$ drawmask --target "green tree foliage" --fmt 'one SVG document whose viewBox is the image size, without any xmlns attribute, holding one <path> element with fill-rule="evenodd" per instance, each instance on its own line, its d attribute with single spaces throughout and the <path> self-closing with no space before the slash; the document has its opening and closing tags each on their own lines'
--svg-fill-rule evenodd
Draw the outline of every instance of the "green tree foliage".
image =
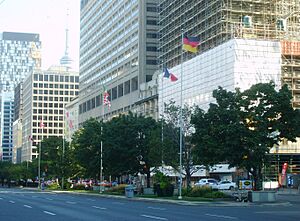
<svg viewBox="0 0 300 221">
<path fill-rule="evenodd" d="M 192 122 L 195 127 L 195 132 L 193 136 L 193 141 L 195 145 L 194 152 L 194 162 L 201 163 L 207 165 L 211 165 L 222 162 L 228 162 L 231 166 L 235 166 L 247 169 L 253 176 L 257 184 L 261 177 L 261 171 L 263 164 L 267 162 L 268 153 L 272 147 L 284 139 L 292 141 L 298 136 L 300 131 L 299 124 L 300 115 L 298 110 L 293 109 L 291 103 L 292 95 L 285 84 L 279 91 L 275 91 L 275 85 L 272 83 L 265 84 L 261 83 L 253 86 L 249 89 L 242 92 L 238 89 L 234 92 L 227 91 L 220 87 L 213 92 L 213 96 L 216 100 L 216 104 L 211 104 L 207 112 L 199 108 L 195 112 L 192 118 Z"/>
<path fill-rule="evenodd" d="M 148 185 L 150 185 L 150 167 L 160 163 L 161 157 L 156 152 L 158 143 L 156 137 L 158 130 L 158 124 L 154 119 L 142 116 L 136 115 L 130 112 L 128 115 L 121 115 L 112 119 L 110 122 L 106 122 L 104 130 L 104 156 L 106 168 L 106 172 L 117 177 L 124 174 L 136 174 L 139 172 L 147 174 Z"/>
<path fill-rule="evenodd" d="M 179 135 L 180 129 L 180 112 L 181 110 L 180 106 L 176 106 L 174 101 L 169 102 L 171 103 L 165 104 L 164 113 L 164 119 L 166 123 L 164 127 L 164 134 L 163 132 L 164 140 L 164 149 L 169 157 L 164 158 L 164 162 L 168 165 L 170 165 L 177 170 L 179 165 L 179 159 L 178 154 L 180 150 L 180 139 Z M 182 108 L 182 131 L 183 135 L 182 156 L 182 163 L 186 178 L 187 186 L 190 187 L 191 176 L 198 168 L 195 167 L 192 160 L 192 152 L 193 146 L 191 143 L 191 135 L 194 129 L 191 123 L 191 116 L 194 111 L 195 107 L 190 107 L 185 104 Z"/>
<path fill-rule="evenodd" d="M 72 149 L 67 141 L 60 137 L 50 137 L 42 140 L 41 153 L 41 173 L 46 175 L 49 178 L 57 178 L 61 179 L 63 177 L 72 177 L 75 171 L 76 167 L 74 166 L 73 153 Z"/>
<path fill-rule="evenodd" d="M 92 118 L 83 123 L 83 127 L 76 132 L 75 133 L 72 138 L 72 142 L 71 147 L 74 151 L 74 156 L 76 163 L 76 165 L 79 171 L 77 176 L 91 177 L 96 179 L 96 178 L 100 177 L 99 170 L 100 172 L 100 163 L 101 155 L 100 157 L 101 149 L 101 128 L 104 124 L 102 122 L 98 122 L 96 119 Z"/>
</svg>

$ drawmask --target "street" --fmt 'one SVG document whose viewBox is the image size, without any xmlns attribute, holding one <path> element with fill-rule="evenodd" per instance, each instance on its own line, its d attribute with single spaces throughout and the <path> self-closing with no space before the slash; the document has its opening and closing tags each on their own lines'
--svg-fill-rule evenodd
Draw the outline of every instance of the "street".
<svg viewBox="0 0 300 221">
<path fill-rule="evenodd" d="M 292 220 L 299 220 L 300 214 L 300 203 L 296 199 L 300 195 L 294 197 L 292 202 L 286 202 L 263 204 L 239 203 L 218 204 L 214 203 L 204 203 L 200 205 L 180 205 L 171 203 L 151 202 L 147 202 L 143 200 L 138 200 L 118 198 L 107 198 L 98 196 L 77 194 L 46 192 L 40 192 L 21 189 L 10 189 L 0 188 L 0 221 L 24 221 L 41 220 L 45 221 L 50 220 L 77 221 L 94 220 L 113 221 L 156 220 L 163 220 L 178 221 L 183 220 L 187 221 L 212 220 L 247 220 L 252 221 L 267 220 L 278 221 L 283 220 L 287 221 Z"/>
</svg>

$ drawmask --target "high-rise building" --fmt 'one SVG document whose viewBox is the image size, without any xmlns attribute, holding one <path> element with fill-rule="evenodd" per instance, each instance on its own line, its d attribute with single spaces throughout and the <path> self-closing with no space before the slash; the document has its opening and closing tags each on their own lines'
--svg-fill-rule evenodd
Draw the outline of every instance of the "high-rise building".
<svg viewBox="0 0 300 221">
<path fill-rule="evenodd" d="M 159 57 L 160 63 L 169 67 L 173 67 L 181 63 L 181 37 L 182 33 L 192 36 L 196 36 L 200 37 L 199 53 L 193 54 L 184 52 L 183 61 L 188 60 L 225 42 L 231 39 L 242 39 L 263 40 L 276 41 L 280 42 L 280 46 L 282 61 L 281 63 L 282 83 L 288 84 L 293 93 L 294 97 L 293 103 L 294 107 L 300 107 L 300 96 L 298 75 L 300 75 L 300 35 L 299 22 L 300 7 L 299 0 L 278 0 L 262 1 L 230 0 L 213 0 L 209 1 L 205 0 L 160 0 L 159 7 L 159 18 L 160 29 L 159 40 L 160 44 L 159 49 L 160 53 Z"/>
<path fill-rule="evenodd" d="M 5 32 L 0 34 L 0 91 L 13 91 L 15 86 L 23 80 L 30 73 L 36 68 L 40 68 L 41 64 L 41 56 L 40 51 L 41 47 L 41 43 L 39 39 L 39 34 L 27 33 Z"/>
<path fill-rule="evenodd" d="M 53 66 L 46 71 L 38 70 L 35 71 L 25 79 L 23 86 L 23 108 L 22 131 L 22 148 L 21 161 L 30 161 L 38 156 L 37 148 L 41 140 L 51 136 L 64 137 L 65 127 L 65 106 L 77 96 L 78 96 L 79 86 L 79 76 L 78 72 L 69 71 L 67 67 L 59 66 Z"/>
<path fill-rule="evenodd" d="M 183 103 L 200 105 L 204 109 L 208 108 L 208 104 L 215 101 L 212 97 L 212 91 L 220 86 L 229 90 L 233 90 L 238 87 L 244 90 L 256 83 L 274 81 L 278 88 L 283 84 L 287 84 L 291 90 L 293 95 L 292 103 L 295 108 L 300 108 L 300 17 L 300 5 L 299 0 L 271 0 L 267 1 L 243 0 L 159 0 L 159 65 L 169 67 L 171 72 L 179 76 L 179 81 L 171 83 L 164 79 L 164 84 L 159 84 L 159 107 L 162 107 L 162 101 L 166 102 L 172 98 L 180 105 L 180 87 L 182 82 L 182 93 Z M 277 157 L 274 162 L 275 174 L 279 174 L 284 162 L 290 162 L 292 172 L 300 173 L 300 140 L 295 143 L 283 141 L 279 146 L 270 150 Z M 200 38 L 199 52 L 195 53 L 182 51 L 182 34 L 189 36 L 196 36 Z"/>
<path fill-rule="evenodd" d="M 6 110 L 1 109 L 0 121 L 1 123 L 1 131 L 3 155 L 3 160 L 12 160 L 12 147 L 13 143 L 12 138 L 12 134 L 8 135 L 11 132 L 6 131 L 8 120 L 11 124 L 11 130 L 13 126 L 12 119 L 6 117 L 8 117 L 6 113 L 7 112 L 8 104 L 11 104 L 10 108 L 13 113 L 14 103 L 14 95 L 13 97 L 14 88 L 31 73 L 35 68 L 40 68 L 41 64 L 41 56 L 40 51 L 41 47 L 41 43 L 39 39 L 39 34 L 29 33 L 4 32 L 0 34 L 0 97 L 2 97 L 2 104 L 1 108 L 6 108 Z M 11 94 L 7 97 L 7 93 Z M 17 111 L 16 115 L 20 114 Z M 9 136 L 9 139 L 5 139 L 8 137 Z M 10 101 L 6 99 L 11 99 Z"/>
<path fill-rule="evenodd" d="M 79 125 L 90 117 L 99 118 L 109 118 L 119 113 L 126 112 L 133 109 L 136 101 L 140 100 L 139 87 L 140 84 L 150 81 L 154 73 L 157 69 L 157 39 L 158 27 L 157 22 L 158 18 L 157 7 L 158 0 L 123 0 L 119 1 L 109 0 L 92 1 L 82 0 L 81 5 L 80 71 L 79 119 Z M 108 90 L 111 107 L 107 107 L 103 108 L 102 99 L 103 90 Z"/>
<path fill-rule="evenodd" d="M 14 106 L 14 101 L 13 92 L 2 92 L 1 101 L 1 148 L 2 156 L 0 160 L 7 161 L 11 161 L 12 159 L 13 143 L 13 126 Z"/>
</svg>

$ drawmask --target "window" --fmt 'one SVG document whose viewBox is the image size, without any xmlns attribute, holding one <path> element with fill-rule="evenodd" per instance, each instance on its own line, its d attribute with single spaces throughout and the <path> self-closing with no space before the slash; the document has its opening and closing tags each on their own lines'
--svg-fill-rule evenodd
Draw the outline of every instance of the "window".
<svg viewBox="0 0 300 221">
<path fill-rule="evenodd" d="M 131 86 L 132 84 L 131 88 L 132 86 L 132 91 L 134 91 L 138 89 L 138 77 L 133 78 L 131 81 L 132 83 Z"/>
<path fill-rule="evenodd" d="M 130 81 L 131 80 L 125 82 L 125 89 L 124 93 L 125 95 L 129 93 L 130 93 Z"/>
<path fill-rule="evenodd" d="M 155 20 L 147 20 L 147 25 L 157 25 L 157 21 Z"/>
<path fill-rule="evenodd" d="M 155 33 L 147 33 L 146 36 L 148 38 L 152 38 L 156 39 L 157 38 L 157 34 Z"/>
<path fill-rule="evenodd" d="M 146 60 L 146 64 L 151 65 L 157 65 L 157 61 L 155 60 Z"/>
<path fill-rule="evenodd" d="M 122 97 L 123 95 L 123 84 L 119 84 L 121 85 L 118 85 L 118 97 Z"/>
<path fill-rule="evenodd" d="M 157 47 L 151 46 L 147 46 L 146 49 L 146 51 L 151 51 L 156 52 L 157 51 Z"/>
<path fill-rule="evenodd" d="M 117 87 L 113 87 L 115 88 L 112 88 L 111 99 L 113 100 L 117 98 Z"/>
</svg>

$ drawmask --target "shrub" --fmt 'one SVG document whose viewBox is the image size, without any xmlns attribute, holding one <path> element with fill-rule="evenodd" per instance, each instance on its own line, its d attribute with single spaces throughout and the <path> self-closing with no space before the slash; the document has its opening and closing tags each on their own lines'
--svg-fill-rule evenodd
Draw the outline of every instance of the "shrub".
<svg viewBox="0 0 300 221">
<path fill-rule="evenodd" d="M 53 183 L 49 185 L 46 187 L 50 190 L 55 190 L 60 189 L 60 187 L 57 183 Z"/>
<path fill-rule="evenodd" d="M 222 192 L 216 191 L 212 192 L 208 192 L 203 196 L 206 198 L 214 198 L 212 199 L 220 198 L 224 198 L 225 196 L 226 195 Z"/>
<path fill-rule="evenodd" d="M 154 182 L 155 180 L 154 189 L 154 193 L 158 195 L 159 196 L 173 196 L 174 189 L 174 185 L 170 183 L 170 178 L 166 176 L 162 173 L 158 171 L 154 176 Z"/>
<path fill-rule="evenodd" d="M 211 193 L 212 192 L 212 188 L 208 186 L 199 186 L 201 187 L 196 187 L 192 188 L 192 189 L 189 193 L 188 191 L 188 196 L 193 197 L 204 197 L 207 193 Z"/>
<path fill-rule="evenodd" d="M 73 186 L 73 190 L 85 190 L 85 185 L 83 184 L 77 184 Z"/>
<path fill-rule="evenodd" d="M 125 187 L 128 185 L 124 184 L 119 184 L 121 185 L 115 186 L 107 190 L 106 192 L 112 192 L 120 194 L 125 194 Z"/>
</svg>

